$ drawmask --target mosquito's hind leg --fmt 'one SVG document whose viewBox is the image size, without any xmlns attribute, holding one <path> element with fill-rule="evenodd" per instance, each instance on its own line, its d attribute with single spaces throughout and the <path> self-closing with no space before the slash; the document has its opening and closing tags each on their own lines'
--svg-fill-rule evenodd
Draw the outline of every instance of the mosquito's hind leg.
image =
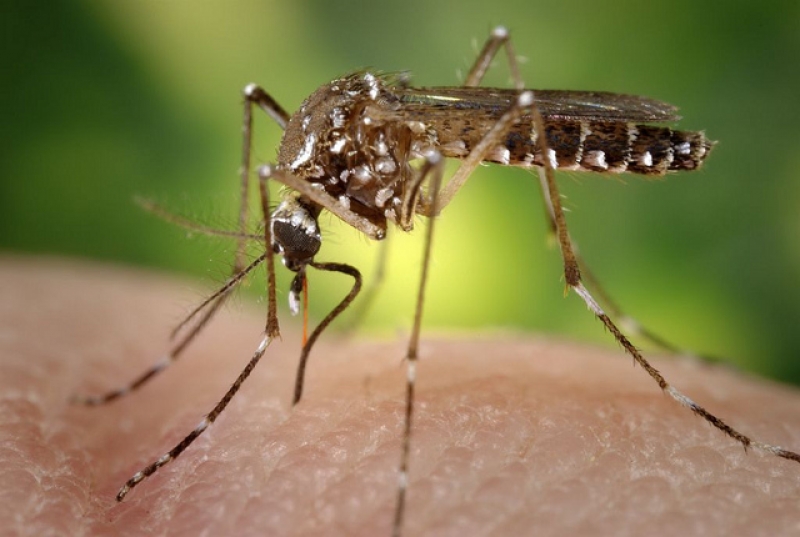
<svg viewBox="0 0 800 537">
<path fill-rule="evenodd" d="M 579 248 L 574 239 L 570 236 L 573 251 L 581 271 L 581 276 L 589 288 L 593 290 L 604 309 L 617 319 L 620 326 L 633 336 L 642 338 L 659 348 L 670 353 L 711 363 L 721 362 L 721 360 L 712 356 L 700 355 L 691 351 L 673 344 L 642 325 L 634 318 L 624 313 L 617 303 L 604 288 L 598 279 L 590 269 L 580 253 Z M 541 186 L 550 236 L 556 237 L 557 229 L 554 211 L 547 192 L 547 181 L 544 168 L 537 168 Z"/>
<path fill-rule="evenodd" d="M 510 39 L 510 35 L 507 29 L 502 26 L 497 26 L 493 30 L 478 55 L 463 84 L 466 87 L 475 87 L 479 85 L 489 68 L 492 61 L 501 47 L 505 46 L 508 61 L 512 79 L 514 83 L 515 89 L 521 90 L 525 88 L 521 77 L 516 55 Z"/>
<path fill-rule="evenodd" d="M 639 336 L 660 348 L 674 354 L 678 354 L 711 362 L 718 362 L 717 358 L 699 355 L 673 344 L 649 330 L 631 317 L 624 314 L 621 309 L 605 290 L 581 257 L 576 244 L 572 240 L 573 252 L 582 271 L 583 278 L 594 291 L 607 310 L 619 320 L 620 325 L 624 327 L 635 336 Z M 481 50 L 463 84 L 467 87 L 476 87 L 480 84 L 494 59 L 501 47 L 505 46 L 510 71 L 515 88 L 520 89 L 524 88 L 517 61 L 508 30 L 504 27 L 500 26 L 494 29 Z M 553 208 L 548 197 L 544 196 L 544 200 L 549 231 L 552 237 L 556 237 L 557 229 Z M 547 191 L 545 171 L 540 167 L 539 174 L 543 192 Z"/>
<path fill-rule="evenodd" d="M 610 332 L 627 353 L 648 373 L 664 392 L 715 427 L 743 445 L 744 448 L 753 447 L 780 457 L 800 462 L 800 454 L 778 447 L 756 441 L 741 433 L 714 415 L 669 384 L 657 369 L 653 367 L 621 331 L 582 283 L 580 267 L 569 234 L 558 188 L 555 179 L 554 170 L 545 159 L 543 187 L 543 195 L 552 211 L 551 215 L 560 247 L 564 266 L 564 273 L 567 286 L 578 294 L 589 308 Z M 532 105 L 531 113 L 537 132 L 544 132 L 544 123 L 538 110 Z M 538 136 L 537 141 L 541 154 L 547 154 L 548 150 L 546 136 Z"/>
</svg>

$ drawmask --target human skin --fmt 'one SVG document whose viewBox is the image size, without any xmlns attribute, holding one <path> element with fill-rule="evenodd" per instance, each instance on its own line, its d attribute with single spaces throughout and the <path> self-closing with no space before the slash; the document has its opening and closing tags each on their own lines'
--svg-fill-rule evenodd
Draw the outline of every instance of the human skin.
<svg viewBox="0 0 800 537">
<path fill-rule="evenodd" d="M 312 354 L 304 401 L 289 409 L 299 343 L 295 331 L 287 327 L 223 415 L 184 454 L 135 488 L 121 504 L 113 498 L 127 478 L 166 451 L 192 429 L 228 388 L 260 341 L 265 309 L 234 301 L 175 365 L 133 395 L 97 409 L 68 404 L 74 393 L 99 393 L 132 378 L 158 359 L 165 349 L 167 332 L 204 293 L 184 282 L 131 269 L 45 259 L 5 257 L 0 258 L 0 535 L 264 535 L 389 536 L 395 498 L 405 375 L 402 363 L 405 341 L 344 340 L 327 333 Z M 621 350 L 590 347 L 528 335 L 493 334 L 443 337 L 424 332 L 421 348 L 405 535 L 787 535 L 800 533 L 800 464 L 744 449 L 668 398 Z M 653 362 L 673 384 L 743 432 L 765 442 L 800 450 L 800 395 L 797 390 L 715 366 L 653 357 Z"/>
</svg>

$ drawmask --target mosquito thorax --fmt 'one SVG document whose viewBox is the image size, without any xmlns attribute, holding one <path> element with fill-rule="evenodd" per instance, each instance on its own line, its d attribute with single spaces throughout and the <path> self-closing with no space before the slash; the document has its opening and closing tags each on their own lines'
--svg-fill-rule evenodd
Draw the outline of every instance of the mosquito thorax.
<svg viewBox="0 0 800 537">
<path fill-rule="evenodd" d="M 317 219 L 318 212 L 312 205 L 304 204 L 299 198 L 289 198 L 280 203 L 271 216 L 271 227 L 274 252 L 282 255 L 284 265 L 291 270 L 297 272 L 310 262 L 320 249 L 321 241 Z"/>
<path fill-rule="evenodd" d="M 290 118 L 279 149 L 278 166 L 323 189 L 347 209 L 367 218 L 375 224 L 385 228 L 387 219 L 396 222 L 401 213 L 405 191 L 413 171 L 410 163 L 421 156 L 422 152 L 430 146 L 429 134 L 421 123 L 398 120 L 396 114 L 401 104 L 393 91 L 393 78 L 368 72 L 359 72 L 333 81 L 316 90 Z"/>
</svg>

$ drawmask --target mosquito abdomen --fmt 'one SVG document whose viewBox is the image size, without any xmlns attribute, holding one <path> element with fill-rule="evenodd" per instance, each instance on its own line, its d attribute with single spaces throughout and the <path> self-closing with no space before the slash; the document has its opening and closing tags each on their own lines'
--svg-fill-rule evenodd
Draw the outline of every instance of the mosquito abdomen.
<svg viewBox="0 0 800 537">
<path fill-rule="evenodd" d="M 655 176 L 663 175 L 669 171 L 692 170 L 700 167 L 715 143 L 706 138 L 703 132 L 678 131 L 665 127 L 613 121 L 577 120 L 554 120 L 547 118 L 546 125 L 549 164 L 555 169 L 615 173 L 631 173 Z M 522 121 L 506 138 L 505 143 L 490 154 L 486 160 L 500 164 L 525 167 L 545 165 L 545 160 L 536 142 L 537 137 L 531 121 Z M 480 139 L 481 131 L 473 131 L 459 140 L 448 140 L 447 133 L 439 132 L 440 150 L 447 157 L 464 157 L 470 150 L 473 142 L 472 138 Z"/>
</svg>

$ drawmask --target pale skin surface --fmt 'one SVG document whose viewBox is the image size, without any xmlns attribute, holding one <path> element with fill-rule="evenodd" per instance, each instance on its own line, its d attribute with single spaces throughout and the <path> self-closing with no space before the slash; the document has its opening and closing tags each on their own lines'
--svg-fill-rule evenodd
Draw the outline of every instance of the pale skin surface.
<svg viewBox="0 0 800 537">
<path fill-rule="evenodd" d="M 284 338 L 274 344 L 222 417 L 178 459 L 135 488 L 121 505 L 113 497 L 125 480 L 190 432 L 228 387 L 259 342 L 264 322 L 260 307 L 234 302 L 178 363 L 140 391 L 103 408 L 69 406 L 69 396 L 118 386 L 156 361 L 165 348 L 168 329 L 204 294 L 187 283 L 128 269 L 71 262 L 0 257 L 0 473 L 0 534 L 5 535 L 389 535 L 399 461 L 405 342 L 399 337 L 387 342 L 341 341 L 329 333 L 312 355 L 305 399 L 292 411 L 288 408 L 299 344 L 296 333 L 284 321 Z M 620 351 L 582 346 L 533 336 L 436 337 L 423 332 L 405 535 L 784 535 L 800 533 L 800 464 L 744 450 L 673 402 Z M 797 390 L 719 368 L 665 359 L 652 360 L 670 382 L 744 432 L 766 442 L 800 450 L 800 395 Z"/>
</svg>

